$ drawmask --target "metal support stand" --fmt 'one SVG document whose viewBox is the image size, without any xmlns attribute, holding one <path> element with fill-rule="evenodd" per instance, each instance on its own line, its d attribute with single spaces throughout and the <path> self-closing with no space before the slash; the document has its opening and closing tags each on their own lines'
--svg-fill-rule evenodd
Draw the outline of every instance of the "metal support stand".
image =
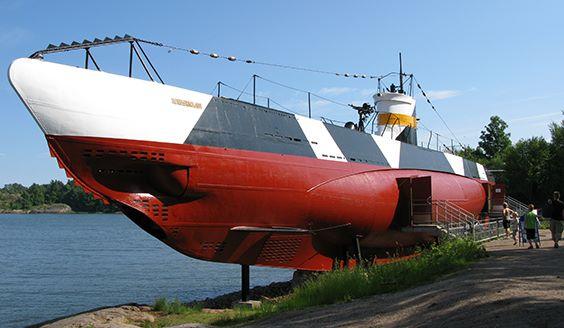
<svg viewBox="0 0 564 328">
<path fill-rule="evenodd" d="M 241 279 L 242 284 L 241 293 L 241 299 L 244 303 L 245 302 L 249 300 L 250 282 L 250 270 L 249 265 L 243 264 L 241 266 L 241 275 L 242 281 Z"/>
<path fill-rule="evenodd" d="M 256 104 L 256 76 L 258 75 L 254 74 L 253 75 L 253 104 Z"/>
<path fill-rule="evenodd" d="M 220 97 L 221 95 L 221 82 L 220 80 L 217 84 L 217 97 Z"/>
<path fill-rule="evenodd" d="M 100 71 L 100 68 L 94 58 L 90 52 L 89 48 L 85 48 L 85 69 L 88 69 L 90 59 L 93 63 L 98 71 Z"/>
<path fill-rule="evenodd" d="M 358 260 L 357 266 L 361 266 L 363 261 L 360 244 L 360 237 L 362 237 L 358 235 L 355 237 L 357 252 L 357 262 Z"/>
<path fill-rule="evenodd" d="M 133 59 L 133 42 L 130 42 L 130 46 L 129 63 L 129 77 L 132 77 L 132 73 Z"/>
<path fill-rule="evenodd" d="M 135 42 L 137 45 L 143 56 L 154 72 L 161 83 L 164 84 L 164 83 L 158 72 L 150 60 L 137 40 L 135 40 Z M 146 69 L 148 75 L 150 76 L 149 72 L 148 71 L 145 66 L 145 70 Z M 143 61 L 139 56 L 139 58 L 142 63 Z M 152 78 L 151 76 L 151 80 L 153 80 Z"/>
<path fill-rule="evenodd" d="M 150 79 L 151 81 L 155 81 L 154 80 L 150 73 L 148 69 L 136 48 L 133 44 L 132 42 L 131 44 L 132 48 L 136 55 L 139 61 L 142 65 L 143 68 Z"/>
<path fill-rule="evenodd" d="M 308 117 L 311 118 L 311 94 L 312 93 L 308 92 Z"/>
</svg>

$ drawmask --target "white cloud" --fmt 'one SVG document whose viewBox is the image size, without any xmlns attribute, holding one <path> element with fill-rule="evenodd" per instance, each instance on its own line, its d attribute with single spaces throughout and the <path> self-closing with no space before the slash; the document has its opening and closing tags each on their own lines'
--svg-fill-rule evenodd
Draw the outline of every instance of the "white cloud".
<svg viewBox="0 0 564 328">
<path fill-rule="evenodd" d="M 524 121 L 530 122 L 540 120 L 545 121 L 546 118 L 558 116 L 562 115 L 562 112 L 550 112 L 552 113 L 547 113 L 527 116 L 515 118 L 507 120 L 507 123 L 512 123 Z"/>
<path fill-rule="evenodd" d="M 436 91 L 431 90 L 431 91 L 426 92 L 427 96 L 432 100 L 441 100 L 450 98 L 458 96 L 462 94 L 462 92 L 458 90 L 434 90 Z"/>
<path fill-rule="evenodd" d="M 344 87 L 324 87 L 319 90 L 319 93 L 323 95 L 341 95 L 347 93 L 349 93 L 355 91 L 355 89 L 354 88 Z"/>
</svg>

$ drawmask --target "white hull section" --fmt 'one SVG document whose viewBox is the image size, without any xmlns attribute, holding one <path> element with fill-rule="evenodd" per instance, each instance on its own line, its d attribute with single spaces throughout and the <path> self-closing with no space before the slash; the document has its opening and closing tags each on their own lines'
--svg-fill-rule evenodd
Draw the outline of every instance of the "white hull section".
<svg viewBox="0 0 564 328">
<path fill-rule="evenodd" d="M 213 96 L 205 94 L 152 82 L 112 74 L 47 62 L 37 59 L 20 58 L 14 61 L 9 70 L 9 80 L 45 134 L 50 135 L 80 136 L 99 137 L 174 143 L 183 143 Z"/>
<path fill-rule="evenodd" d="M 171 86 L 107 73 L 48 62 L 38 59 L 23 58 L 14 61 L 9 70 L 9 79 L 14 88 L 46 135 L 73 136 L 110 138 L 183 144 L 214 97 L 210 95 Z M 296 120 L 316 158 L 324 160 L 348 163 L 344 151 L 322 122 L 295 114 Z M 415 169 L 408 163 L 402 166 L 402 156 L 410 157 L 409 153 L 402 154 L 403 147 L 412 146 L 395 140 L 384 133 L 384 136 L 372 135 L 374 142 L 373 149 L 366 149 L 367 153 L 380 150 L 391 168 Z M 383 107 L 385 113 L 412 115 L 415 103 L 411 97 L 399 94 L 386 94 L 387 99 Z M 454 155 L 436 152 L 435 158 L 440 159 L 445 156 L 454 174 L 465 176 L 463 159 Z M 486 172 L 482 165 L 477 164 L 479 179 L 487 180 Z M 404 128 L 396 125 L 394 129 Z"/>
</svg>

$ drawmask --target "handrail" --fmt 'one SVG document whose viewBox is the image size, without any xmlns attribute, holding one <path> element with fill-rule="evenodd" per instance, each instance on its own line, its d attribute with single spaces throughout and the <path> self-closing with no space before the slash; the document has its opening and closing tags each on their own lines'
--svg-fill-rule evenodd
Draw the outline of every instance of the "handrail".
<svg viewBox="0 0 564 328">
<path fill-rule="evenodd" d="M 499 237 L 502 231 L 501 226 L 501 220 L 496 220 L 482 221 L 472 213 L 452 202 L 447 200 L 419 200 L 413 203 L 414 206 L 431 206 L 431 212 L 418 212 L 421 214 L 431 214 L 431 223 L 447 235 L 458 237 L 468 237 L 478 241 L 483 241 Z"/>
<path fill-rule="evenodd" d="M 518 215 L 522 215 L 528 211 L 528 206 L 525 204 L 514 198 L 510 196 L 506 195 L 505 198 L 505 202 L 507 202 L 508 206 L 510 209 L 514 209 L 518 214 Z"/>
</svg>

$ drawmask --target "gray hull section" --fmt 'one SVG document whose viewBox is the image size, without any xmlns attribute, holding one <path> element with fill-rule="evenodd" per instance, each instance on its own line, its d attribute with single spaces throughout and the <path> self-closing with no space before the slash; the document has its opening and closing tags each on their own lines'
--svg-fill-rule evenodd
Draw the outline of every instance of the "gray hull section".
<svg viewBox="0 0 564 328">
<path fill-rule="evenodd" d="M 295 115 L 277 110 L 251 104 L 231 99 L 214 97 L 206 108 L 185 142 L 187 144 L 283 154 L 317 158 L 312 147 L 312 142 L 308 140 Z M 390 167 L 383 150 L 379 148 L 370 134 L 365 133 L 326 123 L 323 125 L 348 162 L 370 164 L 382 167 Z M 444 153 L 406 143 L 401 143 L 399 169 L 417 169 L 451 173 L 455 172 Z M 471 178 L 480 178 L 477 164 L 463 158 L 464 176 Z"/>
</svg>

